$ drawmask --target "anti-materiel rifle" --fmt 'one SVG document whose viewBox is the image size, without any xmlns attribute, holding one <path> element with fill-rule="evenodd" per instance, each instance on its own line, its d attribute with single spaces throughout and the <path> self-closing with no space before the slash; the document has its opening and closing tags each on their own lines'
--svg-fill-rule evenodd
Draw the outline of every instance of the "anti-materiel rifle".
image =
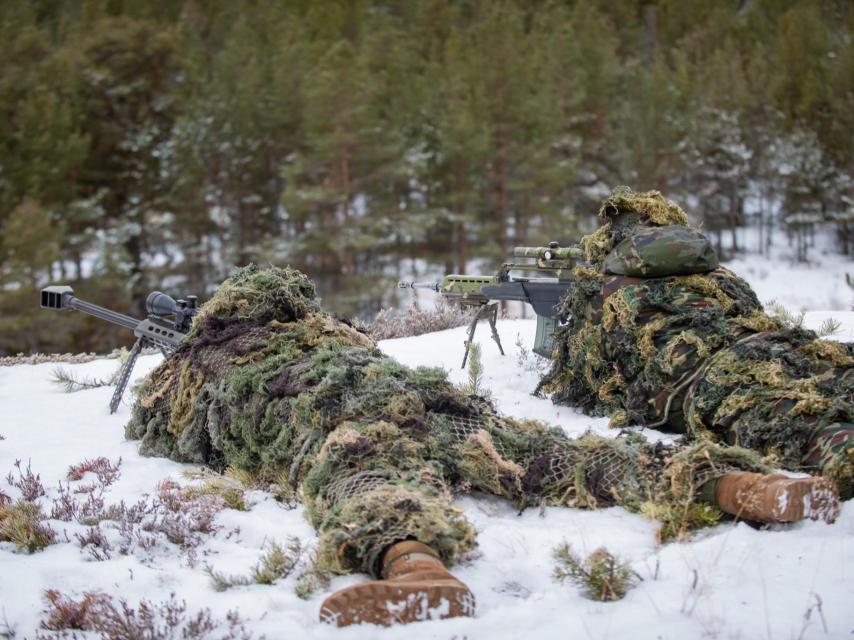
<svg viewBox="0 0 854 640">
<path fill-rule="evenodd" d="M 129 381 L 135 363 L 142 349 L 148 347 L 156 347 L 166 356 L 175 350 L 190 328 L 193 316 L 198 312 L 197 296 L 191 295 L 177 301 L 166 294 L 157 291 L 150 293 L 146 300 L 147 319 L 141 320 L 77 298 L 70 286 L 59 285 L 42 288 L 40 295 L 40 306 L 47 309 L 64 310 L 72 309 L 83 312 L 116 325 L 132 330 L 137 339 L 119 374 L 117 385 L 110 402 L 110 412 L 115 413 Z"/>
<path fill-rule="evenodd" d="M 516 247 L 513 251 L 514 258 L 534 258 L 535 262 L 508 262 L 503 264 L 494 276 L 450 274 L 445 276 L 441 282 L 425 283 L 402 281 L 397 284 L 399 288 L 433 290 L 446 298 L 462 305 L 476 307 L 477 311 L 469 325 L 462 367 L 465 366 L 478 322 L 485 319 L 489 322 L 493 339 L 499 347 L 499 351 L 504 355 L 496 325 L 499 303 L 503 301 L 519 301 L 531 304 L 537 317 L 537 328 L 533 351 L 542 356 L 550 358 L 553 346 L 553 333 L 559 322 L 558 304 L 571 286 L 570 272 L 578 260 L 583 258 L 583 252 L 578 246 L 562 247 L 555 241 L 544 247 Z M 520 271 L 542 273 L 550 273 L 551 277 L 511 277 L 511 273 Z"/>
</svg>

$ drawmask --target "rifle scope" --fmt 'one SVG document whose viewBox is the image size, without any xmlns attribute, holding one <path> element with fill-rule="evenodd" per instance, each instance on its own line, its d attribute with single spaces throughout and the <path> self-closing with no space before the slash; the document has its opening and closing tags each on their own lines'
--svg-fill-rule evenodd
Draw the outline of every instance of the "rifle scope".
<svg viewBox="0 0 854 640">
<path fill-rule="evenodd" d="M 576 246 L 562 247 L 556 242 L 550 242 L 547 247 L 515 247 L 513 250 L 513 257 L 525 257 L 547 260 L 562 260 L 581 259 L 584 257 L 584 253 L 580 247 Z"/>
<path fill-rule="evenodd" d="M 191 320 L 197 311 L 197 297 L 193 295 L 187 296 L 186 300 L 182 299 L 176 300 L 167 294 L 157 291 L 153 291 L 148 296 L 146 300 L 146 309 L 149 314 L 159 317 L 171 316 L 175 316 L 175 327 L 180 331 L 185 332 L 189 330 Z"/>
<path fill-rule="evenodd" d="M 147 297 L 145 305 L 147 312 L 154 315 L 161 316 L 174 315 L 176 311 L 177 305 L 176 300 L 170 296 L 158 291 L 153 291 Z"/>
</svg>

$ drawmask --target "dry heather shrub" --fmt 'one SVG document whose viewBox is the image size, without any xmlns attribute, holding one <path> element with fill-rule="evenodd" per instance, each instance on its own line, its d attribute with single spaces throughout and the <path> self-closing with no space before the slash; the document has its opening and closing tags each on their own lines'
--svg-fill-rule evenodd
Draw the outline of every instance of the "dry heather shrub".
<svg viewBox="0 0 854 640">
<path fill-rule="evenodd" d="M 68 597 L 55 590 L 47 590 L 44 595 L 46 606 L 41 627 L 45 630 L 57 632 L 78 631 L 94 632 L 102 638 L 160 640 L 200 640 L 212 637 L 214 633 L 223 640 L 249 640 L 252 636 L 245 628 L 236 611 L 228 611 L 224 620 L 217 620 L 207 608 L 192 614 L 187 613 L 186 602 L 176 600 L 174 592 L 167 600 L 156 604 L 143 599 L 135 609 L 121 598 L 117 604 L 110 595 L 99 592 L 86 593 L 79 601 Z M 68 637 L 63 633 L 54 637 Z"/>
<path fill-rule="evenodd" d="M 83 630 L 92 629 L 90 620 L 96 607 L 103 606 L 110 601 L 108 595 L 98 592 L 90 592 L 84 593 L 82 598 L 76 601 L 62 594 L 57 590 L 46 590 L 43 596 L 48 606 L 44 611 L 46 617 L 41 624 L 42 629 L 55 631 L 68 630 Z"/>
<path fill-rule="evenodd" d="M 57 535 L 48 525 L 43 522 L 44 516 L 38 504 L 24 500 L 21 500 L 14 504 L 0 505 L 0 541 L 8 541 L 13 543 L 20 549 L 25 549 L 28 553 L 33 553 L 47 547 L 55 541 Z"/>
<path fill-rule="evenodd" d="M 554 550 L 553 555 L 557 563 L 554 572 L 555 579 L 562 582 L 568 579 L 582 590 L 588 598 L 598 601 L 612 601 L 622 599 L 639 577 L 628 564 L 612 554 L 604 547 L 596 550 L 585 559 L 576 554 L 569 544 L 565 543 Z"/>
<path fill-rule="evenodd" d="M 19 476 L 16 480 L 11 471 L 7 475 L 6 480 L 8 484 L 20 490 L 24 500 L 32 502 L 45 495 L 45 489 L 40 479 L 40 475 L 32 473 L 30 462 L 25 470 L 21 469 L 21 460 L 16 460 L 15 465 Z"/>
<path fill-rule="evenodd" d="M 208 494 L 192 497 L 185 495 L 185 490 L 173 481 L 165 480 L 158 484 L 157 493 L 160 504 L 153 518 L 143 523 L 142 529 L 150 533 L 163 533 L 171 543 L 187 548 L 198 546 L 202 539 L 200 534 L 210 535 L 222 528 L 214 522 L 216 514 L 226 505 L 222 498 Z"/>
<path fill-rule="evenodd" d="M 112 545 L 103 532 L 99 525 L 88 527 L 85 534 L 75 533 L 75 537 L 81 549 L 86 550 L 91 558 L 96 561 L 103 561 L 111 558 Z"/>
<path fill-rule="evenodd" d="M 470 323 L 473 315 L 472 309 L 450 304 L 440 298 L 433 309 L 427 310 L 421 309 L 414 299 L 404 312 L 398 310 L 386 309 L 381 310 L 373 321 L 367 327 L 367 332 L 375 341 L 398 338 L 415 336 L 462 326 Z"/>
<path fill-rule="evenodd" d="M 105 488 L 111 485 L 119 478 L 120 474 L 119 468 L 122 462 L 121 458 L 114 464 L 108 459 L 104 457 L 99 457 L 92 459 L 86 459 L 75 465 L 70 466 L 66 476 L 69 481 L 78 481 L 82 479 L 86 473 L 92 473 L 96 475 L 98 484 Z"/>
</svg>

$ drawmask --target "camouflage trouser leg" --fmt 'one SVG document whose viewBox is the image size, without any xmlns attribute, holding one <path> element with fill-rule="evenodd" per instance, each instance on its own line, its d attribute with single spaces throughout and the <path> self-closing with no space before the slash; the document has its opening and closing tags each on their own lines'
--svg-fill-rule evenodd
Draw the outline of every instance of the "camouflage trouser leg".
<svg viewBox="0 0 854 640">
<path fill-rule="evenodd" d="M 817 339 L 807 331 L 793 330 L 757 333 L 715 353 L 709 360 L 686 393 L 684 411 L 690 432 L 694 435 L 713 433 L 729 442 L 776 458 L 780 466 L 788 470 L 818 472 L 834 480 L 843 499 L 851 496 L 854 477 L 854 364 L 847 345 Z"/>
<path fill-rule="evenodd" d="M 854 424 L 847 422 L 838 422 L 816 428 L 803 459 L 804 470 L 816 470 L 836 481 L 841 499 L 846 500 L 854 496 Z"/>
<path fill-rule="evenodd" d="M 475 546 L 474 530 L 452 502 L 452 490 L 474 489 L 505 497 L 520 507 L 543 504 L 590 508 L 618 505 L 640 512 L 644 505 L 672 505 L 672 513 L 684 513 L 681 507 L 701 500 L 700 486 L 733 469 L 766 470 L 749 451 L 706 444 L 696 445 L 677 452 L 671 447 L 655 447 L 638 438 L 605 438 L 589 434 L 573 440 L 555 428 L 488 415 L 468 417 L 430 412 L 424 425 L 413 431 L 388 422 L 344 423 L 331 433 L 315 457 L 302 487 L 310 518 L 321 535 L 321 559 L 334 572 L 363 571 L 377 576 L 383 550 L 397 541 L 413 538 L 430 545 L 449 563 Z"/>
<path fill-rule="evenodd" d="M 452 505 L 452 498 L 442 467 L 430 459 L 430 447 L 423 434 L 406 430 L 392 423 L 379 421 L 363 424 L 343 423 L 329 435 L 314 460 L 302 484 L 303 495 L 311 522 L 317 528 L 321 538 L 319 556 L 324 565 L 333 572 L 362 571 L 378 577 L 382 552 L 390 545 L 401 540 L 415 539 L 432 546 L 448 563 L 475 546 L 474 530 L 459 510 Z"/>
</svg>

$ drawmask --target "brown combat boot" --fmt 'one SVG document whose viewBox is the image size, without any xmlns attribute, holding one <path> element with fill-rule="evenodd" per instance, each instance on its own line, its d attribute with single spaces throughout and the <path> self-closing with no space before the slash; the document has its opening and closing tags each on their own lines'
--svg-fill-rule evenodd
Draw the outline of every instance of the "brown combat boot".
<svg viewBox="0 0 854 640">
<path fill-rule="evenodd" d="M 457 579 L 447 570 L 436 552 L 430 547 L 416 541 L 404 541 L 390 546 L 384 555 L 382 573 L 383 579 L 350 586 L 340 590 L 328 597 L 321 605 L 320 620 L 340 627 L 361 623 L 367 623 L 387 626 L 418 621 L 474 615 L 475 599 L 468 587 Z"/>
<path fill-rule="evenodd" d="M 792 478 L 778 474 L 769 475 L 741 471 L 728 473 L 717 479 L 714 489 L 715 501 L 722 510 L 741 519 L 772 523 L 782 523 L 793 522 L 808 518 L 812 520 L 823 520 L 829 523 L 833 522 L 839 514 L 839 498 L 833 482 L 826 478 L 820 477 Z"/>
</svg>

